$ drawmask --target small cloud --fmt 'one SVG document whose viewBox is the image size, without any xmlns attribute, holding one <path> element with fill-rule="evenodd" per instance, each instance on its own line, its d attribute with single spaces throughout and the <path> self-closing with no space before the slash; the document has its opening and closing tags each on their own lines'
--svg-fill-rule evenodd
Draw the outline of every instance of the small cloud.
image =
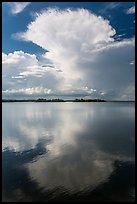
<svg viewBox="0 0 137 204">
<path fill-rule="evenodd" d="M 125 34 L 125 33 L 123 34 L 118 35 L 116 36 L 121 37 L 127 34 Z"/>
<path fill-rule="evenodd" d="M 30 3 L 31 2 L 8 2 L 8 4 L 11 8 L 11 13 L 15 15 L 23 11 Z"/>
<path fill-rule="evenodd" d="M 134 14 L 135 12 L 135 6 L 132 7 L 127 10 L 127 14 Z"/>
<path fill-rule="evenodd" d="M 134 65 L 135 63 L 136 62 L 132 61 L 131 60 L 130 65 Z"/>
<path fill-rule="evenodd" d="M 122 33 L 124 34 L 115 35 L 114 38 L 116 41 L 121 40 L 123 37 L 124 35 L 125 37 L 126 33 Z"/>
<path fill-rule="evenodd" d="M 24 76 L 12 76 L 12 79 L 20 79 L 24 78 Z"/>
</svg>

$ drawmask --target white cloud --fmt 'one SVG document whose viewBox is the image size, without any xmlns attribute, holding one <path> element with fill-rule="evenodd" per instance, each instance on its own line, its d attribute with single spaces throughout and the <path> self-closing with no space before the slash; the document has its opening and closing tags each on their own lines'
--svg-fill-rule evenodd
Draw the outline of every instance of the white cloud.
<svg viewBox="0 0 137 204">
<path fill-rule="evenodd" d="M 13 53 L 6 54 L 2 53 L 2 64 L 3 68 L 2 71 L 3 79 L 2 83 L 4 92 L 2 93 L 4 94 L 9 93 L 7 94 L 14 93 L 23 93 L 27 94 L 32 93 L 38 93 L 35 91 L 24 91 L 22 90 L 27 90 L 32 87 L 36 90 L 38 86 L 43 87 L 43 92 L 41 92 L 41 88 L 39 89 L 39 93 L 45 93 L 44 90 L 48 85 L 48 89 L 55 85 L 56 87 L 57 82 L 57 80 L 59 84 L 59 80 L 61 73 L 62 72 L 58 72 L 58 70 L 53 67 L 48 63 L 46 65 L 45 61 L 41 62 L 40 63 L 36 56 L 37 55 L 25 53 L 22 51 L 16 51 Z M 17 79 L 21 79 L 18 82 Z"/>
<path fill-rule="evenodd" d="M 20 37 L 25 40 L 29 40 L 45 49 L 48 49 L 50 52 L 53 51 L 55 52 L 55 48 L 57 47 L 64 51 L 63 46 L 65 43 L 68 48 L 70 47 L 76 50 L 78 47 L 80 48 L 88 46 L 88 45 L 94 49 L 94 47 L 103 45 L 110 42 L 114 41 L 112 37 L 116 32 L 109 24 L 109 21 L 105 20 L 101 16 L 97 17 L 97 16 L 84 9 L 80 9 L 76 11 L 67 10 L 63 11 L 61 11 L 53 9 L 50 9 L 40 14 L 37 14 L 37 19 L 30 24 L 29 23 L 28 30 L 24 33 L 20 34 Z M 81 45 L 81 38 L 85 38 L 84 42 Z M 60 40 L 62 37 L 62 43 L 64 44 L 60 44 Z M 40 25 L 44 25 L 39 27 L 39 29 L 35 29 Z M 31 34 L 35 31 L 37 31 L 33 35 Z M 50 23 L 47 24 L 48 20 Z M 54 37 L 54 41 L 52 41 L 53 39 Z M 71 44 L 69 44 L 70 42 L 71 40 Z M 74 45 L 72 44 L 74 41 Z M 56 54 L 58 53 L 53 53 Z"/>
<path fill-rule="evenodd" d="M 24 71 L 30 66 L 34 66 L 38 65 L 38 61 L 35 55 L 33 53 L 32 55 L 27 53 L 25 53 L 22 51 L 15 51 L 15 52 L 7 54 L 3 53 L 2 54 L 2 62 L 3 70 L 2 68 L 3 75 L 5 75 L 9 80 L 11 77 L 15 77 L 20 76 L 20 72 Z M 6 78 L 3 83 L 7 83 L 9 81 L 7 80 L 6 82 Z"/>
<path fill-rule="evenodd" d="M 103 51 L 108 50 L 110 50 L 108 49 L 114 48 L 114 49 L 123 47 L 128 46 L 134 46 L 135 44 L 135 38 L 134 37 L 130 39 L 125 39 L 121 41 L 117 41 L 109 44 L 105 46 L 99 47 L 101 48 L 94 49 L 93 53 L 94 52 L 102 51 L 105 50 Z"/>
<path fill-rule="evenodd" d="M 23 11 L 30 3 L 31 2 L 9 2 L 11 3 L 7 3 L 10 5 L 11 9 L 11 13 L 13 14 L 17 14 Z"/>
<path fill-rule="evenodd" d="M 34 54 L 30 55 L 32 54 L 25 53 L 22 51 L 15 51 L 14 53 L 10 53 L 8 54 L 2 53 L 2 63 L 5 64 L 10 64 L 10 65 L 19 63 L 20 61 L 20 64 L 22 60 L 24 66 L 25 60 L 27 64 L 35 64 L 36 58 L 36 57 Z"/>
<path fill-rule="evenodd" d="M 130 64 L 130 65 L 134 65 L 135 63 L 135 61 L 131 61 Z"/>
<path fill-rule="evenodd" d="M 35 94 L 47 94 L 51 93 L 51 89 L 49 89 L 41 87 L 30 87 L 32 88 L 27 88 L 17 89 L 13 89 L 2 91 L 2 93 L 12 94 L 15 93 L 13 94 L 17 93 L 21 93 L 30 95 Z"/>
<path fill-rule="evenodd" d="M 81 9 L 74 11 L 69 10 L 61 11 L 53 9 L 50 9 L 40 14 L 37 14 L 37 17 L 35 21 L 28 25 L 28 30 L 24 33 L 17 35 L 22 39 L 31 41 L 36 44 L 49 51 L 49 52 L 45 54 L 45 57 L 54 63 L 55 67 L 62 70 L 64 78 L 63 87 L 64 89 L 65 84 L 70 84 L 71 81 L 78 80 L 83 80 L 83 71 L 77 67 L 77 62 L 81 59 L 85 58 L 89 58 L 89 52 L 93 51 L 107 45 L 109 43 L 114 41 L 112 36 L 115 34 L 115 30 L 110 26 L 108 21 L 99 16 L 99 17 L 87 11 L 88 10 Z"/>
<path fill-rule="evenodd" d="M 115 41 L 113 37 L 116 33 L 115 29 L 111 26 L 109 21 L 84 9 L 72 10 L 68 9 L 64 10 L 49 9 L 36 15 L 36 17 L 28 26 L 26 32 L 17 34 L 18 38 L 35 43 L 44 49 L 45 49 L 45 53 L 39 61 L 38 60 L 35 55 L 12 53 L 7 56 L 3 54 L 3 63 L 5 66 L 4 71 L 8 66 L 8 70 L 12 70 L 12 66 L 16 72 L 10 71 L 11 76 L 15 77 L 22 76 L 27 79 L 27 87 L 25 82 L 23 88 L 36 87 L 41 86 L 50 89 L 55 93 L 66 94 L 86 94 L 92 97 L 102 97 L 111 98 L 118 97 L 117 91 L 123 91 L 134 82 L 134 70 L 129 69 L 131 60 L 134 60 L 134 49 L 135 39 L 125 39 L 121 41 Z M 8 86 L 3 90 L 9 90 Z M 28 63 L 22 67 L 23 63 Z M 50 52 L 46 52 L 47 49 Z M 5 70 L 3 74 L 5 76 Z M 132 93 L 132 94 L 134 98 L 134 93 Z M 23 57 L 25 57 L 24 62 Z M 16 68 L 18 64 L 18 69 Z M 105 93 L 104 95 L 100 93 Z"/>
<path fill-rule="evenodd" d="M 127 10 L 127 14 L 134 14 L 135 12 L 135 6 L 132 7 Z"/>
</svg>

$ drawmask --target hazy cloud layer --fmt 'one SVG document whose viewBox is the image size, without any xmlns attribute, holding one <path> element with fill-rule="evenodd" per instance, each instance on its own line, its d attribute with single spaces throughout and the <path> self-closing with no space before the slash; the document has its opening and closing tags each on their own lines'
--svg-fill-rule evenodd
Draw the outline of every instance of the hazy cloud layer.
<svg viewBox="0 0 137 204">
<path fill-rule="evenodd" d="M 116 34 L 116 30 L 111 26 L 109 21 L 100 16 L 97 16 L 85 9 L 71 10 L 70 9 L 64 10 L 49 9 L 36 15 L 36 18 L 28 26 L 26 32 L 16 34 L 17 37 L 26 41 L 30 41 L 45 49 L 45 55 L 42 56 L 42 60 L 33 55 L 28 54 L 21 51 L 8 54 L 8 55 L 3 54 L 3 86 L 3 90 L 9 92 L 13 90 L 29 89 L 36 89 L 43 93 L 42 90 L 46 89 L 50 90 L 50 93 L 61 94 L 70 94 L 74 95 L 78 93 L 85 96 L 113 99 L 134 99 L 134 64 L 130 62 L 134 62 L 134 38 L 117 42 L 114 39 L 114 35 Z M 8 76 L 8 83 L 4 78 Z M 41 87 L 39 89 L 35 87 Z"/>
</svg>

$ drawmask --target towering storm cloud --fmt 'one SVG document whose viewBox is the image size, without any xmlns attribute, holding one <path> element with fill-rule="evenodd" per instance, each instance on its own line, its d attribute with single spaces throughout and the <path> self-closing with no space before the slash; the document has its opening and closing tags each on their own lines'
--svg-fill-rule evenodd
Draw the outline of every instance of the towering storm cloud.
<svg viewBox="0 0 137 204">
<path fill-rule="evenodd" d="M 48 94 L 75 95 L 79 94 L 82 96 L 121 100 L 134 100 L 134 37 L 129 39 L 124 39 L 120 41 L 114 39 L 117 33 L 108 20 L 85 9 L 79 9 L 75 10 L 68 9 L 64 10 L 54 9 L 48 9 L 35 14 L 35 19 L 29 23 L 25 32 L 15 34 L 17 38 L 24 41 L 30 41 L 39 46 L 45 50 L 45 54 L 38 59 L 37 56 L 32 56 L 24 52 L 20 57 L 18 54 L 18 62 L 16 59 L 18 52 L 10 53 L 9 55 L 3 54 L 3 62 L 5 67 L 3 70 L 3 75 L 5 75 L 5 70 L 10 69 L 9 64 L 15 67 L 12 77 L 18 79 L 21 83 L 16 83 L 16 87 L 11 84 L 9 88 L 6 82 L 4 82 L 5 90 L 3 93 L 7 93 L 11 91 L 16 93 L 21 91 L 25 93 L 25 89 L 34 89 L 33 94 L 40 94 L 44 93 Z M 25 65 L 22 70 L 20 65 L 24 57 Z M 32 60 L 31 62 L 28 58 L 28 55 Z M 27 83 L 22 82 L 26 79 Z M 15 60 L 11 60 L 12 57 Z"/>
</svg>

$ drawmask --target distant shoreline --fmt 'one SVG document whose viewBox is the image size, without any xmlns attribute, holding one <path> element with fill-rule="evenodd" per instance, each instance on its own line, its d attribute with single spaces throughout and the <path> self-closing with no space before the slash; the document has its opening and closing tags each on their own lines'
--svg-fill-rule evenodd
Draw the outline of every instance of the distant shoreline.
<svg viewBox="0 0 137 204">
<path fill-rule="evenodd" d="M 73 99 L 75 100 L 71 99 L 69 100 L 57 99 L 2 99 L 2 102 L 136 102 L 134 101 L 114 101 L 113 99 L 113 101 L 98 99 Z"/>
</svg>

